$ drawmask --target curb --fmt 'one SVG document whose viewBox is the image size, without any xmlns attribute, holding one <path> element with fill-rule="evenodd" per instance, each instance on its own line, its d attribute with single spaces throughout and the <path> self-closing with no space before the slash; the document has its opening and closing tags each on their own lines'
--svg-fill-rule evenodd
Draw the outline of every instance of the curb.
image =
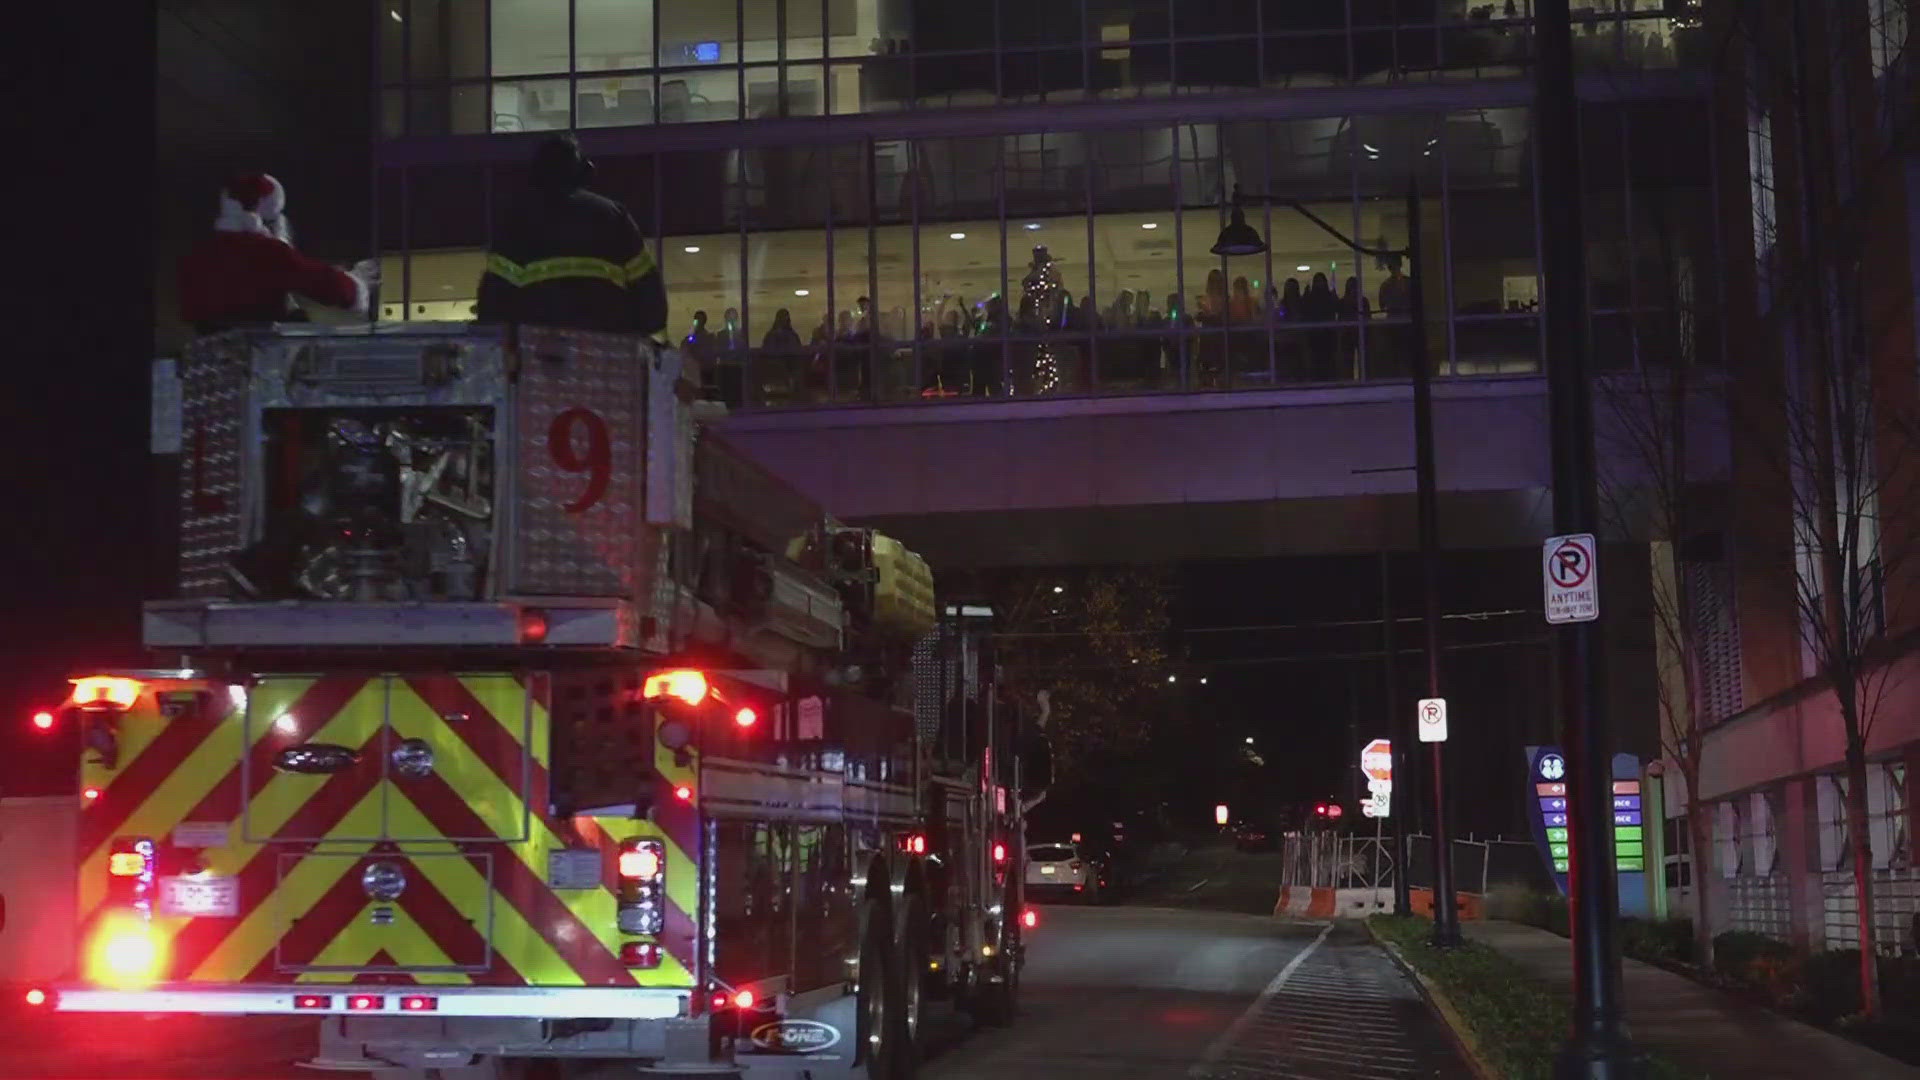
<svg viewBox="0 0 1920 1080">
<path fill-rule="evenodd" d="M 1441 1019 L 1450 1041 L 1478 1080 L 1502 1080 L 1500 1074 L 1482 1055 L 1469 1028 L 1445 994 L 1406 960 L 1395 945 L 1382 939 L 1367 920 L 1362 920 L 1372 941 L 1383 950 L 1400 970 L 1407 975 L 1426 1004 Z"/>
</svg>

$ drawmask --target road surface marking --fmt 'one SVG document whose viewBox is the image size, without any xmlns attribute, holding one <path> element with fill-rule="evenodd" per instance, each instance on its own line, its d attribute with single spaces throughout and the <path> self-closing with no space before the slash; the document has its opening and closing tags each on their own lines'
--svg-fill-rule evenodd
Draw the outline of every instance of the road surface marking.
<svg viewBox="0 0 1920 1080">
<path fill-rule="evenodd" d="M 1334 924 L 1328 922 L 1311 943 L 1290 959 L 1250 1005 L 1225 1031 L 1210 1044 L 1200 1060 L 1188 1072 L 1189 1077 L 1204 1077 L 1220 1058 L 1224 1056 L 1239 1035 L 1256 1020 L 1267 1003 L 1282 990 L 1299 967 L 1311 956 L 1331 933 Z"/>
</svg>

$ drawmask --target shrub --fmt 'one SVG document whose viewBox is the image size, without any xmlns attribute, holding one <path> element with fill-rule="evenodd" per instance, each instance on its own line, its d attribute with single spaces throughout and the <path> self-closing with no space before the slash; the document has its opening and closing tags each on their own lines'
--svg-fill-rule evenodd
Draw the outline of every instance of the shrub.
<svg viewBox="0 0 1920 1080">
<path fill-rule="evenodd" d="M 1793 958 L 1793 949 L 1789 944 L 1764 934 L 1748 931 L 1735 930 L 1722 933 L 1714 937 L 1714 964 L 1719 971 L 1736 979 L 1745 980 L 1747 969 L 1754 960 L 1764 957 L 1774 961 L 1784 961 Z"/>
<path fill-rule="evenodd" d="M 1694 940 L 1691 920 L 1683 917 L 1660 920 L 1647 920 L 1628 917 L 1620 921 L 1621 947 L 1624 955 L 1647 962 L 1691 962 L 1694 958 Z"/>
<path fill-rule="evenodd" d="M 1800 990 L 1791 1003 L 1811 1019 L 1828 1022 L 1858 1013 L 1862 1007 L 1859 989 L 1859 950 L 1850 948 L 1813 952 L 1802 964 Z M 1920 1019 L 1920 956 L 1881 956 L 1879 966 L 1883 1012 L 1888 1016 Z"/>
</svg>

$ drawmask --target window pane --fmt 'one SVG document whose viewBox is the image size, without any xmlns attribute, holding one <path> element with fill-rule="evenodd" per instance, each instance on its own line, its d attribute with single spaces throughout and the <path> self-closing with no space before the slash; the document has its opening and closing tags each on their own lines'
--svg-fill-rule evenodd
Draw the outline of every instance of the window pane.
<svg viewBox="0 0 1920 1080">
<path fill-rule="evenodd" d="M 757 350 L 749 374 L 748 405 L 773 406 L 808 403 L 824 390 L 824 368 L 817 369 L 810 361 L 824 341 L 822 326 L 824 305 L 824 232 L 817 230 L 750 233 L 747 240 L 748 267 L 746 304 L 750 342 Z"/>
<path fill-rule="evenodd" d="M 1632 303 L 1628 211 L 1629 202 L 1624 113 L 1616 104 L 1594 104 L 1581 107 L 1583 210 L 1589 295 L 1592 360 L 1601 370 L 1631 367 L 1635 363 L 1630 314 Z"/>
<path fill-rule="evenodd" d="M 564 130 L 570 126 L 571 110 L 568 98 L 570 87 L 567 78 L 496 82 L 491 89 L 491 129 L 497 132 Z"/>
<path fill-rule="evenodd" d="M 914 173 L 920 219 L 917 271 L 920 282 L 921 323 L 933 323 L 935 346 L 922 348 L 921 373 L 922 393 L 930 398 L 999 393 L 1004 384 L 1002 343 L 1007 316 L 1002 278 L 1003 236 L 998 214 L 997 167 L 1001 143 L 995 136 L 923 140 L 915 144 Z"/>
<path fill-rule="evenodd" d="M 1306 5 L 1293 0 L 1262 0 L 1261 22 L 1264 35 L 1261 45 L 1262 80 L 1269 86 L 1322 86 L 1347 82 L 1349 65 L 1349 44 L 1342 5 Z M 1352 44 L 1357 48 L 1363 37 L 1355 34 Z"/>
<path fill-rule="evenodd" d="M 975 6 L 975 17 L 998 21 L 1000 43 L 1004 47 L 1077 45 L 1080 41 L 1080 5 L 1077 0 L 992 0 L 992 8 L 982 5 Z"/>
<path fill-rule="evenodd" d="M 1450 115 L 1444 131 L 1453 303 L 1455 317 L 1455 372 L 1463 374 L 1509 373 L 1537 370 L 1539 353 L 1539 284 L 1536 253 L 1528 116 L 1526 109 L 1511 108 Z"/>
<path fill-rule="evenodd" d="M 857 57 L 883 54 L 885 50 L 879 16 L 879 5 L 873 0 L 824 0 L 826 11 L 826 39 L 828 55 L 834 57 Z M 951 5 L 969 20 L 977 23 L 982 21 L 979 10 L 971 6 Z M 895 52 L 900 48 L 896 40 Z"/>
<path fill-rule="evenodd" d="M 569 65 L 569 14 L 567 4 L 538 0 L 492 0 L 489 32 L 491 43 L 492 75 L 566 73 Z"/>
<path fill-rule="evenodd" d="M 416 83 L 452 79 L 482 78 L 487 75 L 487 5 L 451 0 L 411 0 L 406 10 L 410 20 L 408 81 Z"/>
<path fill-rule="evenodd" d="M 1175 286 L 1173 203 L 1174 128 L 1161 126 L 1090 133 L 1088 137 L 1093 175 L 1094 296 L 1101 335 L 1095 342 L 1093 372 L 1096 388 L 1105 393 L 1167 388 L 1171 374 L 1177 370 L 1178 351 L 1166 349 L 1166 301 Z"/>
<path fill-rule="evenodd" d="M 654 67 L 654 0 L 575 0 L 575 67 L 581 71 L 643 69 Z M 663 19 L 673 10 L 671 6 L 662 13 Z"/>
<path fill-rule="evenodd" d="M 1439 146 L 1442 129 L 1438 116 L 1406 114 L 1398 116 L 1362 116 L 1351 118 L 1337 143 L 1344 168 L 1350 167 L 1359 197 L 1358 224 L 1369 248 L 1395 253 L 1410 248 L 1408 196 L 1410 182 L 1417 176 L 1421 195 L 1421 227 L 1419 260 L 1392 255 L 1356 260 L 1365 294 L 1373 302 L 1366 337 L 1366 376 L 1370 378 L 1410 378 L 1415 338 L 1410 327 L 1412 288 L 1421 287 L 1426 316 L 1427 362 L 1431 370 L 1444 371 L 1448 344 L 1443 206 Z"/>
<path fill-rule="evenodd" d="M 738 12 L 734 0 L 659 0 L 659 63 L 660 67 L 718 64 L 735 65 L 740 61 Z"/>
<path fill-rule="evenodd" d="M 379 40 L 377 77 L 382 84 L 390 85 L 402 82 L 405 78 L 404 62 L 406 33 L 405 10 L 398 5 L 393 5 L 380 15 L 378 25 Z"/>
<path fill-rule="evenodd" d="M 1705 272 L 1716 260 L 1710 164 L 1706 157 L 1710 141 L 1708 120 L 1702 107 L 1676 103 L 1633 105 L 1626 112 L 1627 140 L 1626 166 L 1632 179 L 1629 231 L 1633 251 L 1631 291 L 1637 353 L 1640 364 L 1719 362 L 1717 275 Z"/>
<path fill-rule="evenodd" d="M 615 76 L 579 79 L 576 84 L 576 117 L 579 128 L 649 124 L 654 121 L 654 82 L 651 73 L 632 73 Z"/>
</svg>

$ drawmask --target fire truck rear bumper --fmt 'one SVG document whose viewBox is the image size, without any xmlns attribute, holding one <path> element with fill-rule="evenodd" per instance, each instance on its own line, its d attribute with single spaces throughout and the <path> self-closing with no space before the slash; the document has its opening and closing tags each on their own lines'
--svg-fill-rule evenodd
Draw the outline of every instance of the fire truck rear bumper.
<svg viewBox="0 0 1920 1080">
<path fill-rule="evenodd" d="M 543 598 L 492 601 L 422 601 L 418 602 L 280 601 L 245 602 L 180 600 L 147 602 L 143 612 L 143 638 L 147 647 L 190 649 L 304 647 L 510 646 L 526 644 L 630 648 L 639 645 L 640 629 L 634 605 L 621 600 L 577 597 Z M 528 638 L 528 618 L 538 618 L 539 638 Z"/>
<path fill-rule="evenodd" d="M 80 1013 L 239 1015 L 350 1015 L 358 1017 L 384 1016 L 657 1020 L 686 1016 L 690 997 L 685 989 L 577 987 L 505 987 L 501 988 L 385 985 L 367 986 L 314 984 L 305 986 L 213 987 L 159 987 L 142 990 L 119 990 L 77 987 L 60 989 L 53 1003 L 56 1011 Z"/>
</svg>

